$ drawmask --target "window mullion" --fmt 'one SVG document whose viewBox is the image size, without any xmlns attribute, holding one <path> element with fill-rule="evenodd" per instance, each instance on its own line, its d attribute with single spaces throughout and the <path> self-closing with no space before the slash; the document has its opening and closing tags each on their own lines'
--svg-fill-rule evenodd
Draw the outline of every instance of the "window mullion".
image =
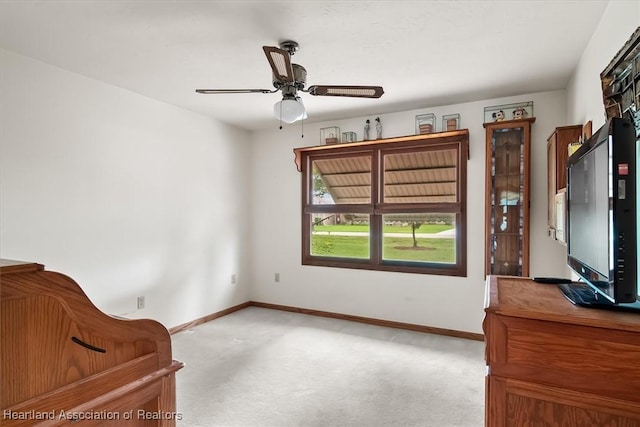
<svg viewBox="0 0 640 427">
<path fill-rule="evenodd" d="M 372 187 L 371 199 L 373 204 L 373 210 L 370 219 L 370 250 L 371 262 L 375 265 L 379 265 L 382 260 L 383 231 L 381 215 L 376 213 L 377 207 L 381 201 L 381 188 L 383 188 L 382 155 L 380 149 L 375 149 L 372 154 L 372 163 L 371 167 L 372 175 L 371 179 Z"/>
<path fill-rule="evenodd" d="M 372 214 L 370 218 L 370 254 L 371 262 L 376 265 L 381 264 L 382 258 L 382 250 L 383 240 L 382 233 L 383 235 L 382 216 L 373 214 Z"/>
</svg>

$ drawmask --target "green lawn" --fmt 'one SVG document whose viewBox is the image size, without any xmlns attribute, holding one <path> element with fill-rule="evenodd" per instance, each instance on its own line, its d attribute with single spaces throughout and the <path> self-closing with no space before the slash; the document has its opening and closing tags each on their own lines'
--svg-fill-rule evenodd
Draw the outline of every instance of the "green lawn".
<svg viewBox="0 0 640 427">
<path fill-rule="evenodd" d="M 417 238 L 418 248 L 413 248 L 413 240 L 410 236 L 406 238 L 397 237 L 385 238 L 383 248 L 383 259 L 390 260 L 434 262 L 440 262 L 451 263 L 455 262 L 455 239 L 443 239 Z M 367 236 L 312 235 L 312 255 L 354 258 L 365 259 L 369 257 L 369 240 Z"/>
</svg>

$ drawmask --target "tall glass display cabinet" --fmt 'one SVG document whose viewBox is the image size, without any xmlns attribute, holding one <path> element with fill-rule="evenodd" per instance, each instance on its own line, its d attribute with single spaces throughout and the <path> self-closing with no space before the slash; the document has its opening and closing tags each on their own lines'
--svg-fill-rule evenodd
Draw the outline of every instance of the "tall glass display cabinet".
<svg viewBox="0 0 640 427">
<path fill-rule="evenodd" d="M 484 124 L 486 132 L 485 235 L 485 275 L 494 275 L 529 276 L 529 238 L 530 184 L 531 126 L 535 117 L 518 120 L 498 121 Z"/>
</svg>

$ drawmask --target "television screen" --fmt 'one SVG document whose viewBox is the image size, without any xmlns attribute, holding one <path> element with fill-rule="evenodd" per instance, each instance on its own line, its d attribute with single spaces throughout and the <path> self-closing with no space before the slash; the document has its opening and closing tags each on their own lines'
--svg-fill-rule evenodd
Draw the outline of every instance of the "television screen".
<svg viewBox="0 0 640 427">
<path fill-rule="evenodd" d="M 637 282 L 636 187 L 636 143 L 635 131 L 630 121 L 619 118 L 612 118 L 576 151 L 568 159 L 567 182 L 567 226 L 568 264 L 588 286 L 593 304 L 610 304 L 635 303 L 639 299 L 640 287 Z"/>
<path fill-rule="evenodd" d="M 608 178 L 608 165 L 609 161 L 608 146 L 609 141 L 605 140 L 588 153 L 577 163 L 569 169 L 571 188 L 569 203 L 571 214 L 569 225 L 569 243 L 571 247 L 571 256 L 577 258 L 589 268 L 589 279 L 599 284 L 603 291 L 613 298 L 612 290 L 608 289 L 608 281 L 610 273 L 609 255 L 611 251 L 611 240 L 608 233 L 611 228 L 612 216 L 609 207 L 609 198 L 613 191 L 612 186 L 612 180 Z"/>
</svg>

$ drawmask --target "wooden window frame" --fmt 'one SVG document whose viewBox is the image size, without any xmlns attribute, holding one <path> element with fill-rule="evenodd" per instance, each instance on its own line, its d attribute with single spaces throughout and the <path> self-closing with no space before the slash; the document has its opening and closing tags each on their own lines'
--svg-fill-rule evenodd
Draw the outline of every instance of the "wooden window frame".
<svg viewBox="0 0 640 427">
<path fill-rule="evenodd" d="M 294 149 L 296 164 L 301 174 L 301 214 L 302 234 L 301 261 L 305 265 L 440 275 L 459 276 L 467 277 L 467 221 L 466 214 L 467 160 L 469 156 L 468 129 L 454 131 L 343 144 L 298 148 Z M 457 150 L 456 202 L 438 203 L 385 203 L 383 196 L 384 155 L 429 150 L 444 150 L 453 149 Z M 455 264 L 427 263 L 408 261 L 391 261 L 382 259 L 383 215 L 391 213 L 437 213 L 440 212 L 455 214 L 456 231 L 455 246 L 456 260 Z M 320 205 L 312 203 L 313 177 L 311 171 L 311 165 L 314 160 L 345 157 L 354 157 L 359 155 L 369 155 L 371 159 L 371 201 L 367 204 L 344 204 Z M 370 215 L 369 232 L 370 247 L 368 259 L 362 259 L 311 255 L 311 217 L 312 213 L 364 213 Z"/>
</svg>

